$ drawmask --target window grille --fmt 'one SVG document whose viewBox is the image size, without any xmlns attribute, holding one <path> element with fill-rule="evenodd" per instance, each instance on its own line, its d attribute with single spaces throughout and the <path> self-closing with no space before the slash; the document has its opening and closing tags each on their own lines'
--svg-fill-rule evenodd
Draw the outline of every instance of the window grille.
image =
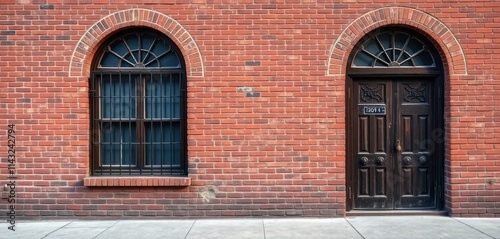
<svg viewBox="0 0 500 239">
<path fill-rule="evenodd" d="M 91 140 L 92 174 L 96 176 L 103 175 L 187 175 L 186 128 L 186 82 L 185 69 L 180 51 L 171 40 L 157 32 L 136 29 L 135 31 L 123 33 L 105 44 L 98 56 L 90 81 L 90 95 L 92 111 L 92 129 Z"/>
</svg>

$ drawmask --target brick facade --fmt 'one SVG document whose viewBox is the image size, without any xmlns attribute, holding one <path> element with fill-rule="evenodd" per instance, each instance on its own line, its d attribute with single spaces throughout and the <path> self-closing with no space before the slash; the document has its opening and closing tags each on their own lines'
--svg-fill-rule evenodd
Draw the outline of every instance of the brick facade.
<svg viewBox="0 0 500 239">
<path fill-rule="evenodd" d="M 320 1 L 290 0 L 164 1 L 133 0 L 55 1 L 6 0 L 0 6 L 0 115 L 1 155 L 0 182 L 8 184 L 7 138 L 8 124 L 16 124 L 16 213 L 23 218 L 190 217 L 261 216 L 344 216 L 346 206 L 346 125 L 346 76 L 347 60 L 357 42 L 368 32 L 383 26 L 398 25 L 419 31 L 435 44 L 444 63 L 445 107 L 444 209 L 454 216 L 500 217 L 500 106 L 494 101 L 500 91 L 500 4 L 495 1 L 391 1 L 385 0 L 324 2 Z M 147 180 L 106 179 L 106 184 L 89 176 L 89 80 L 91 63 L 99 46 L 116 31 L 133 26 L 149 27 L 160 31 L 172 39 L 182 51 L 186 64 L 188 87 L 188 178 L 158 178 Z M 1 203 L 0 210 L 7 211 L 9 204 Z"/>
</svg>

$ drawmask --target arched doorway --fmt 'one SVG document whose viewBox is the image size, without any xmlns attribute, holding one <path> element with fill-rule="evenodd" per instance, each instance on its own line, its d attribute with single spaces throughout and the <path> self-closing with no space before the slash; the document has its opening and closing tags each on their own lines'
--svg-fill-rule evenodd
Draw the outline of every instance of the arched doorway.
<svg viewBox="0 0 500 239">
<path fill-rule="evenodd" d="M 443 165 L 444 157 L 443 140 L 444 136 L 443 99 L 443 65 L 437 50 L 425 36 L 413 30 L 400 27 L 385 27 L 374 30 L 361 39 L 354 48 L 348 60 L 346 83 L 347 129 L 347 210 L 437 210 L 442 208 L 443 188 Z"/>
</svg>

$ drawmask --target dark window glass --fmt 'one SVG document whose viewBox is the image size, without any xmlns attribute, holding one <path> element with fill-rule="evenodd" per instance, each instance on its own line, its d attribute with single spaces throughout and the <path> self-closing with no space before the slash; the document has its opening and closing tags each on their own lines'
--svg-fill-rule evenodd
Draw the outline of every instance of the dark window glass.
<svg viewBox="0 0 500 239">
<path fill-rule="evenodd" d="M 420 67 L 431 68 L 436 67 L 436 64 L 426 45 L 416 37 L 409 34 L 397 31 L 386 31 L 371 36 L 362 43 L 354 56 L 351 67 L 354 68 L 367 68 L 408 67 Z"/>
<path fill-rule="evenodd" d="M 135 123 L 119 123 L 115 122 L 113 123 L 104 123 L 101 132 L 101 165 L 109 167 L 124 166 L 136 166 L 136 147 L 137 143 L 136 138 L 136 131 Z"/>
<path fill-rule="evenodd" d="M 101 118 L 115 119 L 136 118 L 136 94 L 135 82 L 126 75 L 116 75 L 112 76 L 103 76 L 100 82 L 101 102 Z"/>
</svg>

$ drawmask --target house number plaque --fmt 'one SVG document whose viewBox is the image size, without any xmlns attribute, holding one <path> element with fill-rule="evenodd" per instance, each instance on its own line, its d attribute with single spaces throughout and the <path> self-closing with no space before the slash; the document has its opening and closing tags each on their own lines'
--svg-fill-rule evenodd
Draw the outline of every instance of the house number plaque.
<svg viewBox="0 0 500 239">
<path fill-rule="evenodd" d="M 365 106 L 363 109 L 364 116 L 365 115 L 385 115 L 386 113 L 386 107 L 384 106 Z"/>
</svg>

